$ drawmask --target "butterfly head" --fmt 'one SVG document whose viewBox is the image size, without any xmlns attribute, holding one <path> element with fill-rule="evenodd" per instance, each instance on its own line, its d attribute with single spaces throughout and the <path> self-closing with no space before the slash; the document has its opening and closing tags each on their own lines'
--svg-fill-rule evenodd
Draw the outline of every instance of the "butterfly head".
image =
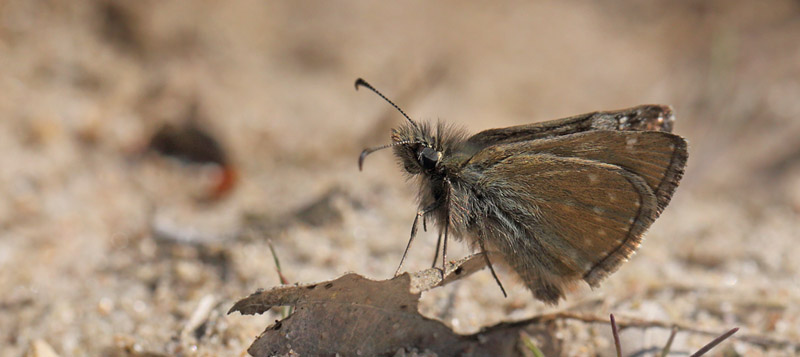
<svg viewBox="0 0 800 357">
<path fill-rule="evenodd" d="M 409 122 L 393 130 L 392 135 L 392 142 L 393 150 L 405 170 L 410 174 L 414 175 L 424 173 L 432 174 L 441 169 L 440 164 L 443 155 L 442 148 L 435 145 L 439 140 L 433 136 L 428 125 L 421 126 L 414 122 Z"/>
<path fill-rule="evenodd" d="M 447 158 L 458 152 L 465 141 L 466 135 L 464 131 L 446 125 L 440 122 L 434 126 L 427 123 L 418 123 L 409 121 L 392 130 L 392 143 L 377 147 L 365 149 L 362 153 L 358 163 L 361 169 L 365 157 L 375 151 L 391 147 L 398 160 L 407 173 L 413 175 L 424 174 L 428 176 L 445 175 Z"/>
<path fill-rule="evenodd" d="M 373 91 L 397 109 L 405 117 L 406 122 L 392 130 L 392 143 L 386 145 L 365 149 L 361 154 L 359 160 L 359 169 L 362 168 L 365 157 L 371 153 L 379 150 L 391 147 L 405 170 L 412 175 L 422 174 L 433 175 L 443 175 L 445 169 L 443 163 L 448 154 L 458 149 L 467 136 L 463 131 L 449 127 L 440 122 L 435 126 L 428 123 L 419 123 L 414 121 L 396 105 L 362 79 L 358 78 L 355 84 L 357 89 L 362 86 Z"/>
</svg>

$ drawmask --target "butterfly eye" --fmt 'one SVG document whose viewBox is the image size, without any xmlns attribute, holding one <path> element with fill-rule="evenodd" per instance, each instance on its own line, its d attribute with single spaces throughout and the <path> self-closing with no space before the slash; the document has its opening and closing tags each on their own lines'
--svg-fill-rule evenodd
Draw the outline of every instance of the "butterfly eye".
<svg viewBox="0 0 800 357">
<path fill-rule="evenodd" d="M 431 171 L 435 169 L 437 164 L 440 159 L 442 154 L 434 149 L 428 147 L 424 147 L 419 153 L 419 161 L 424 170 Z"/>
</svg>

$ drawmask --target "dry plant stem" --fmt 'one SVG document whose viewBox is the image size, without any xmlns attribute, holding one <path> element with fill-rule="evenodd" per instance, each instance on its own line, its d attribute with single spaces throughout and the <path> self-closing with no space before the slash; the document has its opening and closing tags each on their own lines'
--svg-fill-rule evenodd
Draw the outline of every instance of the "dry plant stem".
<svg viewBox="0 0 800 357">
<path fill-rule="evenodd" d="M 642 328 L 647 328 L 658 327 L 668 329 L 676 328 L 680 331 L 688 332 L 700 335 L 713 336 L 718 336 L 718 332 L 696 328 L 681 324 L 647 320 L 631 319 L 617 324 L 623 328 L 633 327 Z M 790 348 L 796 352 L 800 352 L 800 343 L 784 339 L 778 339 L 755 335 L 744 335 L 740 334 L 733 339 L 766 348 L 773 348 L 777 349 Z M 530 320 L 542 322 L 563 319 L 569 319 L 576 320 L 588 323 L 600 323 L 604 324 L 609 323 L 608 319 L 592 315 L 581 314 L 570 312 L 559 312 L 551 314 L 542 315 Z"/>
<path fill-rule="evenodd" d="M 716 338 L 696 352 L 692 357 L 698 357 L 703 355 L 707 352 L 726 339 L 737 332 L 740 328 L 734 328 L 722 335 Z"/>
<path fill-rule="evenodd" d="M 617 357 L 622 357 L 621 346 L 618 330 L 615 319 L 613 314 L 610 314 L 610 322 L 612 329 L 612 334 L 614 338 L 615 347 L 616 349 Z"/>
<path fill-rule="evenodd" d="M 214 296 L 209 294 L 204 296 L 199 302 L 197 306 L 185 324 L 179 335 L 181 339 L 185 338 L 188 334 L 197 329 L 209 320 L 211 312 L 217 304 L 217 302 Z M 197 337 L 198 341 L 201 337 Z"/>
<path fill-rule="evenodd" d="M 668 354 L 671 348 L 671 346 L 678 331 L 677 327 L 673 326 L 671 333 L 665 346 L 662 351 L 661 356 L 662 357 L 666 357 Z"/>
<path fill-rule="evenodd" d="M 267 240 L 267 242 L 274 260 L 279 278 L 281 284 L 286 285 L 290 284 L 287 279 L 283 276 L 282 271 L 280 264 L 279 259 L 272 243 L 271 240 Z M 282 309 L 282 318 L 286 318 L 293 313 L 293 306 L 287 306 Z"/>
<path fill-rule="evenodd" d="M 700 357 L 712 349 L 720 343 L 738 331 L 738 328 L 735 328 L 716 338 L 696 352 L 692 357 Z M 617 354 L 617 357 L 622 357 L 621 346 L 617 325 L 613 314 L 610 314 L 610 323 L 612 330 L 612 334 L 614 338 L 615 346 Z M 670 347 L 677 332 L 677 327 L 673 327 L 671 334 L 666 345 L 662 351 L 662 356 L 666 356 L 669 351 Z"/>
</svg>

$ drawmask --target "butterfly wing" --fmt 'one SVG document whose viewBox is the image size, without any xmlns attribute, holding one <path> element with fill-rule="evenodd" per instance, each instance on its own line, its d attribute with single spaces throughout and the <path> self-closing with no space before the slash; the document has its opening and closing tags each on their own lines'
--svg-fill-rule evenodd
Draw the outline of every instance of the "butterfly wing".
<svg viewBox="0 0 800 357">
<path fill-rule="evenodd" d="M 674 118 L 671 107 L 663 105 L 642 105 L 636 107 L 614 111 L 598 112 L 583 114 L 567 118 L 497 129 L 490 129 L 479 133 L 468 139 L 468 143 L 478 148 L 483 148 L 493 145 L 525 141 L 566 135 L 595 130 L 644 131 L 655 131 L 672 132 Z"/>
<path fill-rule="evenodd" d="M 628 259 L 640 245 L 643 234 L 667 204 L 682 174 L 687 156 L 685 141 L 677 135 L 655 131 L 589 131 L 581 133 L 491 146 L 475 154 L 453 179 L 454 190 L 471 190 L 473 194 L 453 194 L 451 201 L 451 221 L 463 223 L 472 235 L 498 250 L 521 277 L 537 298 L 555 304 L 563 295 L 565 285 L 572 281 L 582 279 L 594 286 Z"/>
</svg>

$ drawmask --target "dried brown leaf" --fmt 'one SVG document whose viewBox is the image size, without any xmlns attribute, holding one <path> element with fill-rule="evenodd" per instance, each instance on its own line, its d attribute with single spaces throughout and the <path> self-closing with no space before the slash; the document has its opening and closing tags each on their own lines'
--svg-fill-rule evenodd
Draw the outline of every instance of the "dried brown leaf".
<svg viewBox="0 0 800 357">
<path fill-rule="evenodd" d="M 302 355 L 340 354 L 345 355 L 368 355 L 393 354 L 401 349 L 427 350 L 442 355 L 450 355 L 468 353 L 474 355 L 494 355 L 514 348 L 515 340 L 508 343 L 497 343 L 491 336 L 479 335 L 465 336 L 456 334 L 441 322 L 421 316 L 417 309 L 421 292 L 457 280 L 483 268 L 486 262 L 481 255 L 474 255 L 448 265 L 448 275 L 443 277 L 440 269 L 430 269 L 412 274 L 406 273 L 388 280 L 373 281 L 354 273 L 347 274 L 335 280 L 309 285 L 285 286 L 255 293 L 235 304 L 228 313 L 238 311 L 243 314 L 260 314 L 274 306 L 291 305 L 296 308 L 293 314 L 269 327 L 262 333 L 247 351 L 254 356 L 266 356 L 293 352 Z M 515 334 L 502 333 L 496 334 L 498 338 L 506 338 Z"/>
</svg>

